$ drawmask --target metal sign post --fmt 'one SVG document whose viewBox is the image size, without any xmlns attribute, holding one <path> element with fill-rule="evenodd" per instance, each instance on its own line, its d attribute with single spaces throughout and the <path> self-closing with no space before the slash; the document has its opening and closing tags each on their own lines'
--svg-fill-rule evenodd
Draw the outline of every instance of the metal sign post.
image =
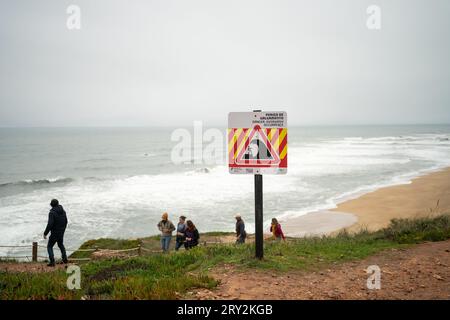
<svg viewBox="0 0 450 320">
<path fill-rule="evenodd" d="M 262 174 L 254 174 L 255 200 L 255 257 L 258 259 L 262 259 L 264 255 L 263 242 L 264 241 L 263 236 L 263 178 Z M 261 112 L 261 110 L 253 110 L 253 112 Z"/>
<path fill-rule="evenodd" d="M 263 176 L 260 174 L 254 174 L 255 190 L 255 254 L 256 258 L 262 259 L 264 254 L 263 245 Z"/>
<path fill-rule="evenodd" d="M 257 259 L 262 259 L 264 255 L 263 242 L 263 174 L 287 174 L 287 119 L 286 112 L 279 111 L 273 112 L 263 112 L 259 109 L 252 112 L 230 112 L 228 118 L 228 160 L 229 172 L 232 174 L 254 174 L 255 198 L 255 255 Z"/>
</svg>

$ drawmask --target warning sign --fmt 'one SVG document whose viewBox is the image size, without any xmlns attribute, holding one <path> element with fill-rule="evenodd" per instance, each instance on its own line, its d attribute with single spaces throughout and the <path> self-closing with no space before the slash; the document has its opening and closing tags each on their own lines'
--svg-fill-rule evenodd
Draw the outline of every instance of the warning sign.
<svg viewBox="0 0 450 320">
<path fill-rule="evenodd" d="M 238 155 L 236 159 L 236 163 L 243 165 L 252 164 L 256 165 L 269 164 L 278 164 L 280 160 L 277 151 L 273 147 L 267 136 L 266 132 L 259 126 L 261 125 L 256 125 L 251 131 L 247 139 L 244 144 L 244 148 L 242 148 Z"/>
<path fill-rule="evenodd" d="M 285 112 L 234 112 L 229 113 L 228 126 L 228 141 L 229 169 L 230 173 L 239 174 L 285 174 L 287 171 L 287 121 Z"/>
</svg>

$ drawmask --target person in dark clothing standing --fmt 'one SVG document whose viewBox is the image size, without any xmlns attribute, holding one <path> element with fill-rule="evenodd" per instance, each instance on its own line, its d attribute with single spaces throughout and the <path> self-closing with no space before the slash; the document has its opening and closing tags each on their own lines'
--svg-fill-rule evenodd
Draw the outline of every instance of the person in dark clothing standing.
<svg viewBox="0 0 450 320">
<path fill-rule="evenodd" d="M 236 214 L 235 216 L 236 220 L 236 244 L 241 244 L 245 243 L 246 233 L 245 228 L 245 224 L 240 214 Z"/>
<path fill-rule="evenodd" d="M 68 261 L 65 248 L 63 242 L 64 235 L 66 227 L 68 222 L 65 210 L 63 208 L 59 203 L 57 199 L 53 199 L 50 204 L 51 208 L 48 219 L 48 223 L 46 228 L 44 232 L 44 239 L 47 239 L 47 235 L 51 232 L 48 242 L 47 249 L 49 257 L 49 262 L 48 266 L 55 267 L 55 260 L 54 255 L 53 248 L 56 242 L 61 251 L 62 257 L 62 262 L 66 264 Z"/>
<path fill-rule="evenodd" d="M 180 216 L 178 225 L 177 226 L 177 230 L 175 250 L 178 251 L 180 247 L 184 244 L 185 240 L 186 236 L 185 238 L 186 227 L 187 228 L 185 221 L 186 221 L 186 217 L 184 216 Z"/>
<path fill-rule="evenodd" d="M 198 245 L 198 241 L 200 237 L 197 229 L 191 220 L 188 220 L 186 223 L 187 227 L 185 232 L 186 240 L 185 245 L 185 249 L 188 250 Z"/>
</svg>

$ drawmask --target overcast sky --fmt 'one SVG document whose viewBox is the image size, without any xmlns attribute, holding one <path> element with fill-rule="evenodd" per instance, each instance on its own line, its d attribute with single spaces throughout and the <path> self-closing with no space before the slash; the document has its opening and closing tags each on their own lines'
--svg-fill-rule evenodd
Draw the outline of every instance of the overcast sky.
<svg viewBox="0 0 450 320">
<path fill-rule="evenodd" d="M 286 110 L 290 125 L 395 124 L 402 123 L 450 123 L 450 0 L 349 1 L 323 0 L 166 0 L 118 1 L 108 0 L 36 1 L 0 0 L 0 126 L 104 126 L 191 125 L 193 120 L 203 120 L 206 125 L 226 125 L 228 111 L 246 111 L 258 107 L 268 110 Z M 81 30 L 69 30 L 66 26 L 67 8 L 72 3 L 81 8 Z M 381 9 L 381 30 L 368 30 L 366 7 L 376 3 Z"/>
</svg>

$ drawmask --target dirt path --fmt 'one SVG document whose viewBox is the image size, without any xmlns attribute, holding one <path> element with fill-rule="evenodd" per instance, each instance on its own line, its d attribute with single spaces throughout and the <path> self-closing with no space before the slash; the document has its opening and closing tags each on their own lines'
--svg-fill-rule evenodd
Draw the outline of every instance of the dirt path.
<svg viewBox="0 0 450 320">
<path fill-rule="evenodd" d="M 222 267 L 213 272 L 214 277 L 221 281 L 220 285 L 212 291 L 202 289 L 188 294 L 188 299 L 333 299 L 450 299 L 450 241 L 425 243 L 406 249 L 396 249 L 385 251 L 360 261 L 345 263 L 317 272 L 294 272 L 278 274 L 268 271 L 257 272 L 253 271 L 240 272 L 231 266 Z M 367 267 L 373 265 L 378 265 L 381 270 L 381 290 L 368 290 L 367 285 L 367 280 L 369 276 L 366 271 Z"/>
<path fill-rule="evenodd" d="M 66 269 L 68 265 L 58 264 L 54 267 L 47 267 L 47 263 L 41 262 L 32 262 L 34 263 L 26 262 L 20 262 L 22 263 L 14 262 L 0 262 L 0 271 L 13 272 L 21 272 L 34 273 L 51 272 L 60 269 Z"/>
</svg>

